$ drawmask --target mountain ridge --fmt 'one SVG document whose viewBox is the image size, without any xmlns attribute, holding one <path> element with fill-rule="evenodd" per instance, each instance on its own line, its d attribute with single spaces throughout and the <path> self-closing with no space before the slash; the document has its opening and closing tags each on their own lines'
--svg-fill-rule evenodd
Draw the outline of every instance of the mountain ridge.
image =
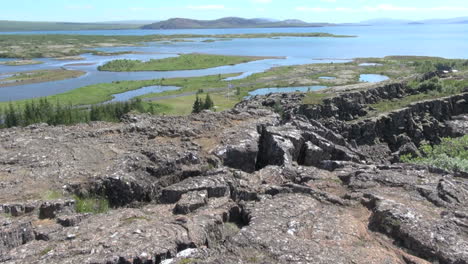
<svg viewBox="0 0 468 264">
<path fill-rule="evenodd" d="M 318 27 L 335 25 L 330 23 L 310 23 L 295 19 L 292 19 L 280 21 L 276 21 L 260 18 L 247 19 L 238 17 L 225 17 L 220 19 L 210 20 L 200 20 L 184 18 L 173 18 L 143 26 L 142 29 L 191 29 L 214 28 L 257 28 L 280 27 Z"/>
</svg>

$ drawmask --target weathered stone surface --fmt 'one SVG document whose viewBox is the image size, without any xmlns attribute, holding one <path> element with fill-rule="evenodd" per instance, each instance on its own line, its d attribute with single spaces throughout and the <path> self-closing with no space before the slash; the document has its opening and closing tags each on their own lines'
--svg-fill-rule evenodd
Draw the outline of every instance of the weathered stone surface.
<svg viewBox="0 0 468 264">
<path fill-rule="evenodd" d="M 58 223 L 64 227 L 71 227 L 79 225 L 79 223 L 85 219 L 86 218 L 90 216 L 90 214 L 73 214 L 75 215 L 70 215 L 58 217 L 57 219 L 57 223 Z"/>
<path fill-rule="evenodd" d="M 217 197 L 221 197 L 230 196 L 230 189 L 228 181 L 229 181 L 230 175 L 223 173 L 210 176 L 206 176 L 190 178 L 168 187 L 162 190 L 162 193 L 160 198 L 161 202 L 166 203 L 176 203 L 181 199 L 182 195 L 190 192 L 197 191 L 206 191 L 208 195 L 208 198 Z"/>
<path fill-rule="evenodd" d="M 189 214 L 189 213 L 194 211 L 199 208 L 204 206 L 207 204 L 208 192 L 207 190 L 202 190 L 204 191 L 200 191 L 190 192 L 182 195 L 181 199 L 178 201 L 174 209 L 174 213 L 179 214 Z"/>
<path fill-rule="evenodd" d="M 39 218 L 42 219 L 51 219 L 56 218 L 59 214 L 64 213 L 64 214 L 69 213 L 73 213 L 75 210 L 75 201 L 73 200 L 68 200 L 66 201 L 60 200 L 56 201 L 51 201 L 43 203 L 39 208 Z"/>
<path fill-rule="evenodd" d="M 369 85 L 370 89 L 348 93 L 336 88 L 338 96 L 325 100 L 321 106 L 301 106 L 305 94 L 274 94 L 243 101 L 232 110 L 220 113 L 206 112 L 186 117 L 129 115 L 119 124 L 99 122 L 70 126 L 33 125 L 28 128 L 0 129 L 0 262 L 9 264 L 30 263 L 46 264 L 79 263 L 125 264 L 158 263 L 370 263 L 460 264 L 468 263 L 468 177 L 425 166 L 397 164 L 399 154 L 418 152 L 416 148 L 422 140 L 437 143 L 441 136 L 458 136 L 466 133 L 466 93 L 445 98 L 420 102 L 405 108 L 370 119 L 362 118 L 371 110 L 368 105 L 384 99 L 393 100 L 419 91 L 410 90 L 404 83 L 389 83 Z M 72 201 L 40 201 L 50 191 L 58 191 L 66 197 L 78 196 L 107 198 L 111 206 L 111 211 L 99 214 L 75 214 Z M 281 117 L 267 109 L 278 104 L 285 110 Z"/>
<path fill-rule="evenodd" d="M 16 217 L 33 212 L 36 209 L 37 205 L 33 202 L 31 203 L 25 203 L 27 204 L 22 203 L 10 204 L 6 204 L 0 205 L 0 213 L 8 214 L 12 216 Z"/>
<path fill-rule="evenodd" d="M 5 221 L 4 219 L 0 219 L 1 220 L 0 225 L 0 256 L 8 255 L 9 250 L 34 240 L 34 233 L 32 224 L 29 222 L 17 222 Z"/>
</svg>

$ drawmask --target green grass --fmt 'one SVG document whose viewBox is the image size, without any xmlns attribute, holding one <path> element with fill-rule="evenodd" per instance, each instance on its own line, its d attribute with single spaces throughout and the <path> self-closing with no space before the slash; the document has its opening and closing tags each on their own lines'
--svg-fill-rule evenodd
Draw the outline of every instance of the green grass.
<svg viewBox="0 0 468 264">
<path fill-rule="evenodd" d="M 64 196 L 62 192 L 61 191 L 53 190 L 48 190 L 43 194 L 41 198 L 44 200 L 53 200 L 62 199 Z"/>
<path fill-rule="evenodd" d="M 148 81 L 139 81 L 135 82 L 129 81 L 116 82 L 112 83 L 107 83 L 92 85 L 79 88 L 60 94 L 44 97 L 51 102 L 61 102 L 62 104 L 83 105 L 88 105 L 101 103 L 113 99 L 112 94 L 122 93 L 128 91 L 138 89 L 142 87 L 160 84 L 160 80 L 150 80 Z M 14 102 L 15 105 L 21 107 L 27 102 L 32 100 L 19 100 Z M 9 102 L 0 102 L 0 107 L 4 108 L 8 106 Z"/>
<path fill-rule="evenodd" d="M 85 72 L 73 70 L 56 69 L 54 70 L 41 70 L 15 73 L 13 76 L 0 80 L 0 88 L 5 87 L 36 83 L 55 81 L 62 80 L 73 78 L 76 78 L 85 74 Z"/>
<path fill-rule="evenodd" d="M 324 93 L 318 92 L 308 92 L 302 102 L 303 104 L 314 105 L 322 104 L 323 100 L 327 98 L 329 98 L 333 96 L 333 94 Z"/>
<path fill-rule="evenodd" d="M 178 262 L 178 264 L 187 264 L 196 263 L 202 261 L 201 259 L 187 258 L 185 259 L 184 259 Z"/>
<path fill-rule="evenodd" d="M 155 60 L 153 59 L 149 61 L 145 62 L 134 60 L 115 60 L 98 67 L 100 71 L 128 72 L 133 71 L 165 71 L 188 70 L 212 68 L 214 67 L 244 63 L 263 59 L 267 59 L 270 57 L 259 57 L 237 56 L 212 55 L 206 54 L 182 54 L 181 56 Z"/>
<path fill-rule="evenodd" d="M 257 73 L 240 80 L 222 81 L 228 77 L 238 76 L 240 73 L 195 77 L 162 79 L 138 81 L 118 81 L 111 83 L 98 84 L 79 88 L 68 92 L 47 97 L 50 102 L 58 101 L 63 104 L 82 105 L 89 105 L 101 103 L 113 99 L 112 95 L 153 85 L 174 86 L 180 87 L 179 90 L 159 93 L 147 94 L 139 98 L 145 99 L 149 98 L 179 95 L 185 93 L 194 93 L 201 89 L 211 94 L 217 106 L 217 111 L 228 109 L 238 102 L 251 91 L 259 88 L 322 85 L 337 85 L 332 82 L 328 83 L 316 79 L 320 76 L 338 76 L 337 81 L 342 82 L 338 85 L 358 83 L 354 78 L 364 71 L 374 71 L 368 67 L 360 67 L 356 63 L 365 62 L 374 62 L 383 63 L 386 68 L 385 75 L 391 75 L 393 71 L 395 76 L 402 75 L 406 76 L 415 73 L 415 67 L 406 65 L 412 63 L 408 57 L 406 61 L 398 61 L 394 59 L 383 59 L 363 58 L 350 63 L 330 64 L 330 63 L 307 65 L 277 67 L 262 73 Z M 456 93 L 468 85 L 465 81 L 451 80 L 443 80 L 443 92 L 429 92 L 407 97 L 395 102 L 391 101 L 384 101 L 372 106 L 381 112 L 403 107 L 413 102 Z M 154 107 L 157 113 L 176 114 L 189 114 L 195 98 L 193 94 L 177 98 L 171 98 L 150 103 L 144 102 L 145 108 Z M 325 99 L 335 95 L 331 93 L 320 91 L 307 93 L 303 103 L 308 104 L 320 104 Z M 225 93 L 228 83 L 233 84 L 240 93 L 236 96 L 232 90 L 228 101 Z M 19 106 L 25 105 L 26 100 L 12 102 Z M 7 107 L 9 102 L 1 102 L 0 109 Z M 343 78 L 341 71 L 349 76 Z M 217 89 L 217 91 L 210 91 L 210 89 Z"/>
<path fill-rule="evenodd" d="M 105 213 L 109 211 L 109 202 L 106 198 L 100 197 L 81 197 L 75 196 L 75 199 L 76 203 L 75 208 L 77 213 L 87 213 L 98 214 Z"/>
<path fill-rule="evenodd" d="M 63 104 L 82 105 L 89 105 L 96 104 L 108 101 L 112 99 L 112 95 L 138 89 L 143 87 L 155 85 L 174 86 L 182 87 L 177 91 L 168 91 L 160 93 L 150 94 L 140 97 L 143 98 L 148 97 L 172 95 L 187 92 L 196 91 L 208 87 L 226 87 L 226 83 L 221 80 L 230 76 L 235 76 L 238 74 L 227 74 L 225 75 L 216 75 L 188 78 L 159 79 L 136 81 L 118 81 L 111 83 L 106 83 L 87 86 L 79 88 L 60 94 L 45 97 L 48 101 L 53 102 L 59 101 Z M 17 106 L 21 107 L 27 102 L 32 100 L 20 100 L 12 102 Z M 9 102 L 0 102 L 0 109 L 8 106 Z"/>
<path fill-rule="evenodd" d="M 53 247 L 47 247 L 39 253 L 40 256 L 44 256 L 48 254 L 48 253 L 54 249 Z"/>
<path fill-rule="evenodd" d="M 196 99 L 196 95 L 189 95 L 191 96 L 186 96 L 168 99 L 162 101 L 158 101 L 158 104 L 165 108 L 164 113 L 171 115 L 187 115 L 191 114 L 193 105 Z M 222 93 L 210 93 L 210 97 L 211 97 L 215 105 L 214 110 L 219 111 L 230 109 L 241 100 L 237 97 L 232 96 L 228 98 L 227 96 Z M 205 98 L 205 94 L 199 94 L 199 97 L 203 99 Z"/>
<path fill-rule="evenodd" d="M 450 171 L 457 172 L 463 172 L 468 173 L 468 135 L 458 138 L 442 138 L 440 144 L 432 146 L 428 144 L 423 144 L 419 149 L 422 155 L 421 157 L 414 157 L 410 154 L 400 157 L 401 162 L 429 165 Z"/>
<path fill-rule="evenodd" d="M 17 66 L 32 65 L 36 65 L 44 63 L 40 61 L 30 60 L 16 60 L 14 61 L 0 62 L 0 64 L 2 64 L 8 66 Z"/>
<path fill-rule="evenodd" d="M 400 99 L 390 100 L 384 100 L 370 106 L 375 109 L 377 113 L 381 113 L 388 112 L 406 107 L 411 104 L 417 102 L 425 100 L 430 100 L 443 97 L 454 95 L 459 93 L 463 91 L 468 85 L 468 80 L 460 80 L 452 79 L 440 80 L 436 79 L 435 86 L 426 89 L 433 89 L 413 95 L 410 95 Z M 421 89 L 422 86 L 432 82 L 431 81 L 427 81 L 423 83 L 414 82 L 409 84 L 411 86 L 415 89 Z"/>
</svg>

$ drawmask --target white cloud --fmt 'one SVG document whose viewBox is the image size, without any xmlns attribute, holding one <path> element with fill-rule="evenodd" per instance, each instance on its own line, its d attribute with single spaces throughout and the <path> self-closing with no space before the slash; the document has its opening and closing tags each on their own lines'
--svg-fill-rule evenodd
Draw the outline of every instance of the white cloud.
<svg viewBox="0 0 468 264">
<path fill-rule="evenodd" d="M 363 10 L 372 12 L 377 11 L 389 11 L 410 12 L 418 12 L 439 11 L 464 11 L 468 10 L 468 7 L 453 6 L 449 6 L 427 7 L 418 7 L 402 6 L 398 6 L 387 4 L 382 4 L 373 7 L 371 6 L 367 6 L 363 8 L 365 9 Z"/>
<path fill-rule="evenodd" d="M 194 10 L 222 10 L 227 8 L 223 5 L 201 5 L 199 6 L 187 6 L 186 8 Z"/>
<path fill-rule="evenodd" d="M 253 0 L 251 1 L 255 3 L 268 4 L 272 2 L 272 0 L 271 0 Z"/>
<path fill-rule="evenodd" d="M 92 9 L 95 7 L 91 5 L 69 5 L 64 7 L 67 9 L 78 10 L 85 10 Z"/>
<path fill-rule="evenodd" d="M 468 11 L 468 7 L 450 6 L 426 7 L 397 6 L 388 4 L 382 4 L 375 6 L 366 6 L 358 8 L 350 8 L 340 7 L 330 8 L 314 7 L 300 6 L 295 8 L 296 11 L 307 12 L 372 12 L 383 11 L 406 12 L 429 12 L 434 11 L 432 12 L 441 11 Z"/>
</svg>

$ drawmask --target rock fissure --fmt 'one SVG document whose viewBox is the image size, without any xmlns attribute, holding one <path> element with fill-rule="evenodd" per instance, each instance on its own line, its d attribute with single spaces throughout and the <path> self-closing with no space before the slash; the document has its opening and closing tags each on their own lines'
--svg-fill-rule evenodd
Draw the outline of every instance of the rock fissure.
<svg viewBox="0 0 468 264">
<path fill-rule="evenodd" d="M 368 90 L 341 94 L 331 99 L 325 99 L 321 106 L 301 106 L 302 94 L 276 94 L 255 97 L 236 106 L 233 110 L 219 113 L 205 112 L 187 117 L 161 117 L 145 115 L 128 115 L 122 123 L 114 124 L 99 122 L 68 127 L 39 125 L 26 128 L 4 129 L 0 133 L 0 263 L 165 263 L 417 263 L 468 264 L 468 178 L 428 166 L 400 164 L 397 158 L 400 154 L 414 152 L 422 141 L 438 142 L 440 137 L 464 135 L 468 122 L 467 93 L 422 102 L 373 118 L 361 119 L 371 111 L 368 105 L 384 100 L 398 99 L 421 91 L 411 90 L 405 82 L 379 86 Z M 87 197 L 101 196 L 111 205 L 111 210 L 99 214 L 76 212 L 75 201 L 66 199 L 71 194 Z M 267 108 L 279 102 L 286 112 L 282 119 Z M 56 201 L 46 196 L 65 196 Z"/>
</svg>

